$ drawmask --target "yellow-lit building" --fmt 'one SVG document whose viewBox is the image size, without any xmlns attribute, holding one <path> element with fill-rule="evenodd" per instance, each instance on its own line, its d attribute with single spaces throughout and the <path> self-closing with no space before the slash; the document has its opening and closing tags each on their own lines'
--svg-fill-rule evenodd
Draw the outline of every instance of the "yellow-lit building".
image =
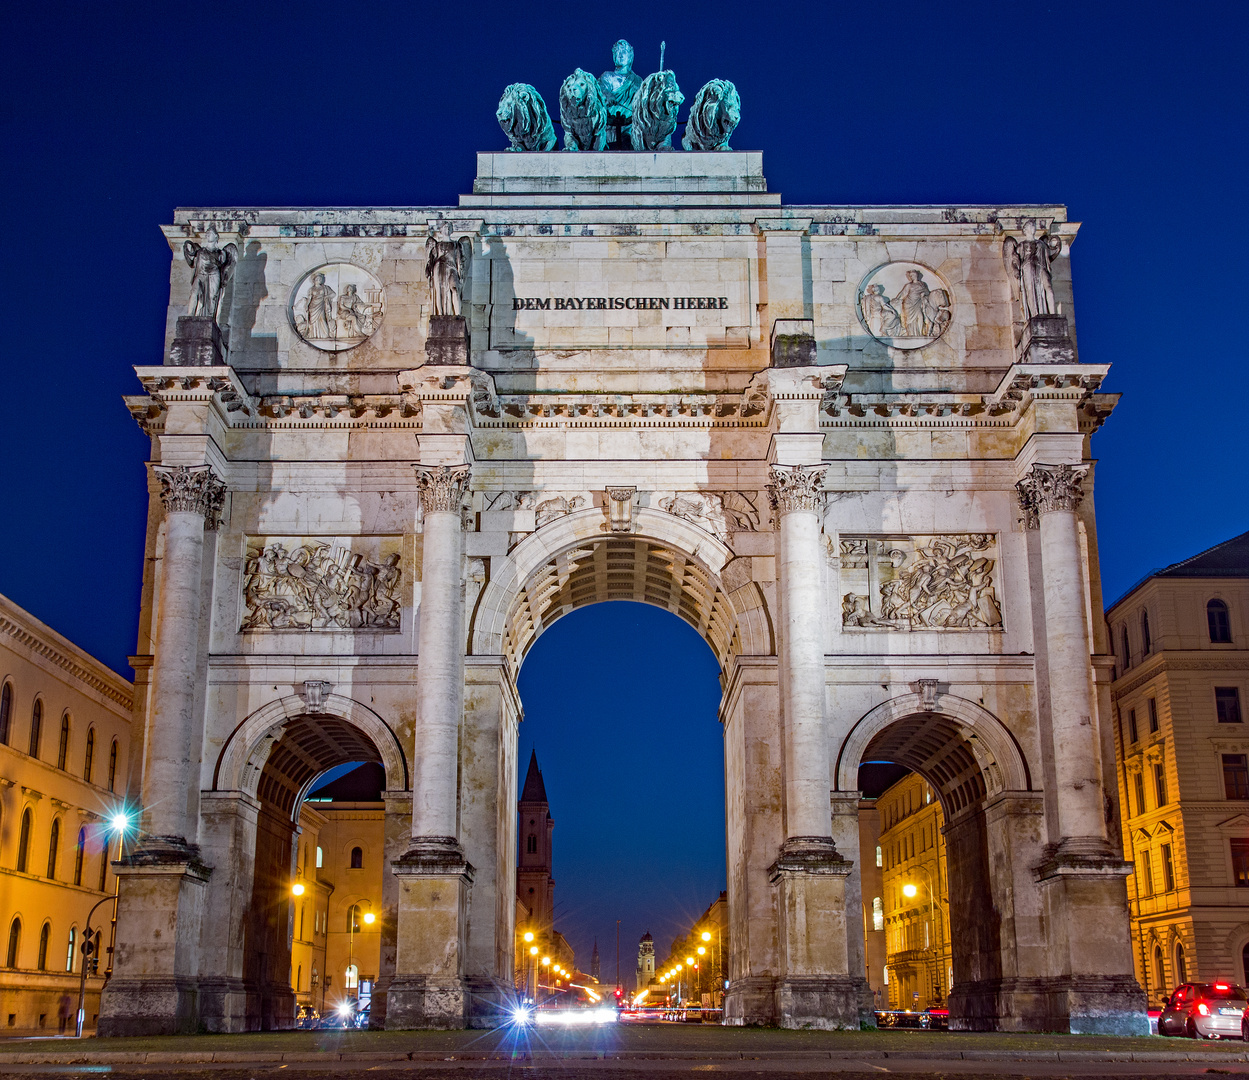
<svg viewBox="0 0 1249 1080">
<path fill-rule="evenodd" d="M 730 951 L 727 893 L 722 891 L 689 929 L 673 940 L 667 956 L 656 964 L 656 974 L 665 994 L 674 997 L 678 995 L 682 1001 L 702 1002 L 713 1008 L 722 1008 Z"/>
<path fill-rule="evenodd" d="M 950 941 L 946 852 L 940 803 L 929 784 L 913 773 L 885 790 L 876 802 L 880 821 L 879 868 L 886 955 L 885 986 L 889 1009 L 917 1009 L 945 1004 L 953 981 Z"/>
<path fill-rule="evenodd" d="M 3 1034 L 58 1030 L 63 1016 L 74 1030 L 84 955 L 81 951 L 89 913 L 98 905 L 89 926 L 100 933 L 99 974 L 87 977 L 84 1022 L 88 1030 L 95 1026 L 100 991 L 111 960 L 114 877 L 108 862 L 117 855 L 119 816 L 126 808 L 134 686 L 6 598 L 0 596 L 0 1023 Z"/>
</svg>

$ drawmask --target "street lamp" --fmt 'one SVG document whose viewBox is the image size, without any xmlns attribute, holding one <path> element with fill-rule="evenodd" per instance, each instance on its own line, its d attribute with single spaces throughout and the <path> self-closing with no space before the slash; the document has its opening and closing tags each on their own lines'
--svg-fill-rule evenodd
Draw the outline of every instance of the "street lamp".
<svg viewBox="0 0 1249 1080">
<path fill-rule="evenodd" d="M 358 928 L 356 918 L 359 908 L 358 902 L 349 909 L 349 944 L 348 973 L 354 966 L 354 934 Z M 377 917 L 370 909 L 359 916 L 366 925 L 372 925 Z M 356 973 L 356 996 L 359 997 L 359 973 L 357 968 Z M 345 985 L 344 989 L 352 989 Z"/>
<path fill-rule="evenodd" d="M 85 921 L 81 953 L 80 988 L 76 1024 L 76 1037 L 82 1038 L 85 1018 L 85 996 L 87 968 L 96 949 L 90 924 L 91 917 L 98 908 L 111 900 L 114 906 L 113 911 L 109 964 L 106 970 L 106 979 L 111 972 L 112 952 L 115 943 L 119 889 L 118 880 L 113 896 L 102 899 L 91 908 Z M 107 831 L 116 833 L 118 840 L 117 859 L 121 860 L 125 835 L 133 823 L 132 815 L 124 809 L 119 809 L 109 818 L 109 828 L 106 832 L 104 849 L 102 857 L 107 861 L 109 841 Z M 96 962 L 98 970 L 98 956 Z"/>
<path fill-rule="evenodd" d="M 916 868 L 924 874 L 930 902 L 929 920 L 932 931 L 932 939 L 928 947 L 931 956 L 933 968 L 931 990 L 943 997 L 941 990 L 944 984 L 939 972 L 939 952 L 936 944 L 942 925 L 935 918 L 936 893 L 934 889 L 931 875 L 926 867 L 917 864 Z M 919 893 L 918 887 L 911 883 L 905 883 L 902 888 L 903 895 L 909 899 L 914 899 Z"/>
</svg>

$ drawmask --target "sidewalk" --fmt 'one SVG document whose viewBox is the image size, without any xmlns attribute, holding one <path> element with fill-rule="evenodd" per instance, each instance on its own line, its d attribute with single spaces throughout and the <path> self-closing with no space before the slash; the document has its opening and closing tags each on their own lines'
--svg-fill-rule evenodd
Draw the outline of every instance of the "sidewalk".
<svg viewBox="0 0 1249 1080">
<path fill-rule="evenodd" d="M 83 1065 L 329 1062 L 638 1061 L 812 1061 L 852 1057 L 864 1061 L 888 1059 L 1007 1062 L 1249 1062 L 1249 1046 L 1239 1041 L 1210 1042 L 1152 1037 L 1124 1038 L 1051 1034 L 956 1033 L 897 1031 L 828 1032 L 616 1024 L 595 1029 L 563 1030 L 419 1032 L 314 1031 L 112 1039 L 0 1039 L 0 1065 L 63 1064 Z"/>
</svg>

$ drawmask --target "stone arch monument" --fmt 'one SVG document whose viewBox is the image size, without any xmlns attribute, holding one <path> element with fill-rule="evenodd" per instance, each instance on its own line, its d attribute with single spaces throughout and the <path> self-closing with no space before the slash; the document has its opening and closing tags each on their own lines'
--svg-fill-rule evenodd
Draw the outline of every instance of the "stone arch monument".
<svg viewBox="0 0 1249 1080">
<path fill-rule="evenodd" d="M 864 758 L 894 760 L 926 776 L 946 809 L 956 939 L 952 1023 L 963 1028 L 1143 1032 L 1143 997 L 1133 981 L 1109 731 L 1109 645 L 1103 640 L 1089 441 L 1116 401 L 1098 390 L 1107 367 L 1077 362 L 1067 316 L 1024 303 L 1044 282 L 1059 312 L 1073 310 L 1066 248 L 1077 232 L 1061 206 L 789 207 L 766 187 L 759 153 L 481 153 L 474 188 L 453 207 L 179 210 L 165 232 L 175 254 L 188 242 L 233 246 L 216 313 L 184 315 L 192 268 L 175 257 L 164 363 L 136 368 L 143 390 L 127 404 L 152 441 L 149 521 L 136 688 L 144 835 L 119 864 L 118 951 L 100 1015 L 103 1033 L 280 1028 L 293 1020 L 283 977 L 282 875 L 308 783 L 341 760 L 376 760 L 386 768 L 386 940 L 371 1022 L 389 1028 L 491 1024 L 511 991 L 519 666 L 535 638 L 565 612 L 599 600 L 634 599 L 671 610 L 705 636 L 722 666 L 729 919 L 727 1023 L 856 1028 L 873 1016 L 863 968 L 856 773 Z"/>
</svg>

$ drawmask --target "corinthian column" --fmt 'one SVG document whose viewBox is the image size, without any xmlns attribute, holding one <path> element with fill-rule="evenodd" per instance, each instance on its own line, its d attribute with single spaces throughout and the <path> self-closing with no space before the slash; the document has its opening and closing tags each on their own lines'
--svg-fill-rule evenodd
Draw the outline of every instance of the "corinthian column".
<svg viewBox="0 0 1249 1080">
<path fill-rule="evenodd" d="M 184 850 L 196 842 L 197 824 L 190 810 L 189 793 L 200 786 L 195 775 L 194 714 L 201 613 L 201 586 L 205 529 L 217 528 L 226 487 L 207 465 L 188 467 L 155 467 L 165 511 L 165 540 L 161 563 L 153 665 L 152 709 L 148 729 L 148 754 L 143 795 L 145 847 L 171 847 Z"/>
<path fill-rule="evenodd" d="M 786 847 L 819 845 L 832 849 L 828 740 L 824 711 L 824 648 L 822 616 L 820 513 L 822 502 L 822 484 L 826 466 L 771 466 L 768 493 L 779 534 L 777 569 L 781 598 L 781 627 L 779 657 L 782 709 L 785 731 L 786 799 Z"/>
<path fill-rule="evenodd" d="M 461 576 L 463 549 L 462 502 L 470 480 L 470 465 L 454 466 L 416 467 L 424 520 L 416 710 L 412 834 L 414 849 L 439 849 L 459 853 L 457 821 L 457 788 L 459 731 L 463 707 L 464 657 Z"/>
<path fill-rule="evenodd" d="M 1076 837 L 1076 847 L 1102 848 L 1106 842 L 1098 739 L 1094 724 L 1096 714 L 1091 677 L 1091 654 L 1086 609 L 1086 594 L 1076 512 L 1083 497 L 1082 485 L 1087 466 L 1037 464 L 1015 485 L 1028 527 L 1039 529 L 1045 615 L 1045 634 L 1053 744 L 1057 786 L 1057 810 L 1063 847 Z"/>
</svg>

